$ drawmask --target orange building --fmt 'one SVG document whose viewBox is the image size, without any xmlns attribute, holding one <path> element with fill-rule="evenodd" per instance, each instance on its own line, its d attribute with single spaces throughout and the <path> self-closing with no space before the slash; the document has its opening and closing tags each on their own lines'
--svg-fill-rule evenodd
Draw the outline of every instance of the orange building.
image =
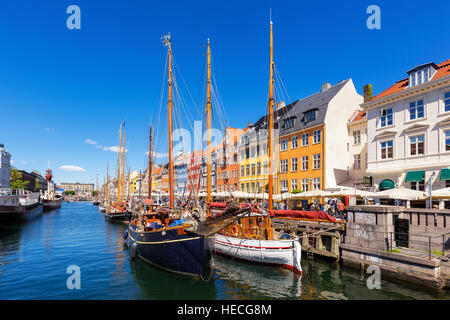
<svg viewBox="0 0 450 320">
<path fill-rule="evenodd" d="M 239 142 L 240 136 L 244 133 L 246 129 L 242 129 L 227 127 L 225 130 L 225 135 L 223 141 L 223 143 L 215 148 L 216 158 L 217 184 L 217 192 L 230 191 L 228 192 L 239 191 Z"/>
</svg>

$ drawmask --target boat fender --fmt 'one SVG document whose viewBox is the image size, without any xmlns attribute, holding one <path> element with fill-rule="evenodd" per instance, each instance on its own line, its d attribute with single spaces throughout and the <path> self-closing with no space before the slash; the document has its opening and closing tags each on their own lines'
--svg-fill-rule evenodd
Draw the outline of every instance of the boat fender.
<svg viewBox="0 0 450 320">
<path fill-rule="evenodd" d="M 138 245 L 136 242 L 133 242 L 132 246 L 131 244 L 131 248 L 130 257 L 133 259 L 135 259 L 137 255 Z"/>
<path fill-rule="evenodd" d="M 165 236 L 166 234 L 165 227 L 161 233 L 162 236 Z"/>
<path fill-rule="evenodd" d="M 123 235 L 123 239 L 126 240 L 128 236 L 128 227 L 127 227 L 124 232 Z"/>
</svg>

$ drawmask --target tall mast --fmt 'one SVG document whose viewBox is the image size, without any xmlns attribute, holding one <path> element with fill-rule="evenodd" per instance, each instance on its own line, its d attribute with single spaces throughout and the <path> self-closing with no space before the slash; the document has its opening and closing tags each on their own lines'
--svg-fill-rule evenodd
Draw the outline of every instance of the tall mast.
<svg viewBox="0 0 450 320">
<path fill-rule="evenodd" d="M 210 54 L 210 45 L 208 37 L 207 52 L 207 99 L 206 103 L 207 113 L 207 203 L 210 203 L 211 199 L 210 192 L 211 194 L 211 77 Z"/>
<path fill-rule="evenodd" d="M 108 162 L 107 164 L 107 170 L 106 185 L 106 204 L 108 204 L 109 198 L 109 181 Z"/>
<path fill-rule="evenodd" d="M 173 106 L 172 93 L 172 53 L 171 48 L 170 33 L 163 37 L 163 41 L 164 45 L 168 47 L 168 100 L 167 104 L 168 108 L 168 119 L 169 125 L 168 123 L 169 145 L 169 184 L 170 204 L 171 209 L 174 207 L 173 180 L 173 168 L 172 157 L 173 141 L 173 137 L 172 130 L 173 132 L 172 110 Z"/>
<path fill-rule="evenodd" d="M 124 190 L 125 180 L 124 180 L 125 162 L 125 131 L 124 129 L 123 136 L 123 140 L 122 157 L 122 188 L 123 188 L 121 196 L 121 202 L 123 202 Z"/>
<path fill-rule="evenodd" d="M 148 198 L 151 199 L 152 185 L 152 128 L 150 125 L 149 136 L 149 158 L 148 177 Z"/>
<path fill-rule="evenodd" d="M 120 177 L 121 171 L 121 161 L 122 143 L 122 128 L 123 122 L 120 126 L 120 135 L 119 152 L 119 161 L 118 176 L 117 180 L 118 184 L 118 190 L 117 201 L 119 201 L 121 194 L 121 181 Z"/>
<path fill-rule="evenodd" d="M 272 158 L 273 160 L 272 151 L 272 144 L 273 136 L 272 138 L 273 126 L 273 116 L 274 102 L 273 93 L 274 89 L 273 70 L 273 33 L 272 28 L 273 24 L 270 20 L 270 70 L 269 91 L 268 108 L 269 108 L 268 141 L 269 168 L 268 185 L 268 209 L 271 210 L 273 205 L 272 203 L 273 189 L 273 176 L 272 174 L 273 170 Z"/>
</svg>

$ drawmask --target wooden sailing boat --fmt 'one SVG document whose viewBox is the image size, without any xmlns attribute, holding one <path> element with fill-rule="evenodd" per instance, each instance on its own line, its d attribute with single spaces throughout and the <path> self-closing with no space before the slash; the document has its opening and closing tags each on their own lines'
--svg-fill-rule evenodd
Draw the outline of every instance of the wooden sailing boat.
<svg viewBox="0 0 450 320">
<path fill-rule="evenodd" d="M 190 214 L 191 218 L 182 219 L 184 213 L 174 206 L 173 161 L 172 110 L 173 106 L 172 91 L 172 55 L 170 33 L 163 38 L 164 44 L 168 49 L 168 97 L 167 106 L 168 110 L 169 158 L 169 189 L 170 199 L 168 208 L 160 207 L 155 212 L 151 209 L 145 213 L 143 209 L 134 216 L 129 225 L 128 232 L 123 236 L 127 239 L 130 250 L 130 254 L 132 258 L 138 257 L 148 263 L 168 271 L 189 276 L 202 277 L 211 271 L 210 266 L 211 252 L 205 236 L 196 232 L 198 220 L 192 219 L 194 215 Z M 152 155 L 150 138 L 149 165 L 149 199 L 151 199 L 151 161 Z"/>
<path fill-rule="evenodd" d="M 273 172 L 272 168 L 273 162 L 272 144 L 273 124 L 274 94 L 274 81 L 273 72 L 274 68 L 273 59 L 273 24 L 271 20 L 270 25 L 270 69 L 269 92 L 268 106 L 269 110 L 268 135 L 269 172 L 268 193 L 268 206 L 269 212 L 252 208 L 252 213 L 240 217 L 238 221 L 215 235 L 214 250 L 215 252 L 249 261 L 283 266 L 301 274 L 302 270 L 300 262 L 301 260 L 301 246 L 296 236 L 287 234 L 282 235 L 275 232 L 271 224 L 270 214 L 268 213 L 272 211 L 273 199 Z M 220 209 L 214 206 L 215 204 L 210 204 L 211 209 Z"/>
<path fill-rule="evenodd" d="M 106 212 L 106 209 L 108 205 L 108 194 L 109 178 L 108 165 L 107 163 L 106 178 L 106 183 L 104 177 L 104 185 L 102 194 L 102 198 L 103 198 L 99 205 L 99 211 L 102 212 Z"/>
<path fill-rule="evenodd" d="M 111 204 L 108 205 L 106 209 L 105 219 L 109 221 L 122 221 L 129 220 L 130 215 L 128 211 L 127 204 L 123 199 L 124 195 L 124 178 L 125 156 L 125 131 L 122 127 L 126 124 L 124 120 L 120 127 L 120 136 L 118 164 L 118 173 L 117 182 L 118 184 L 117 189 L 118 191 L 117 196 L 117 200 Z M 123 142 L 122 139 L 122 130 L 123 132 Z"/>
</svg>

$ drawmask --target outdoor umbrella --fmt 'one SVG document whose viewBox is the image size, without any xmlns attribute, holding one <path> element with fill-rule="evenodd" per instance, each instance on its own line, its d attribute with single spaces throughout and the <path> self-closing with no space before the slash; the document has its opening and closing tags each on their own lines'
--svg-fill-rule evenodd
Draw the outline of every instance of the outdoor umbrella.
<svg viewBox="0 0 450 320">
<path fill-rule="evenodd" d="M 403 188 L 396 188 L 392 189 L 388 189 L 383 191 L 377 192 L 372 194 L 371 197 L 376 198 L 387 198 L 391 199 L 408 200 L 420 200 L 427 199 L 429 196 L 424 192 L 411 189 Z"/>
</svg>

